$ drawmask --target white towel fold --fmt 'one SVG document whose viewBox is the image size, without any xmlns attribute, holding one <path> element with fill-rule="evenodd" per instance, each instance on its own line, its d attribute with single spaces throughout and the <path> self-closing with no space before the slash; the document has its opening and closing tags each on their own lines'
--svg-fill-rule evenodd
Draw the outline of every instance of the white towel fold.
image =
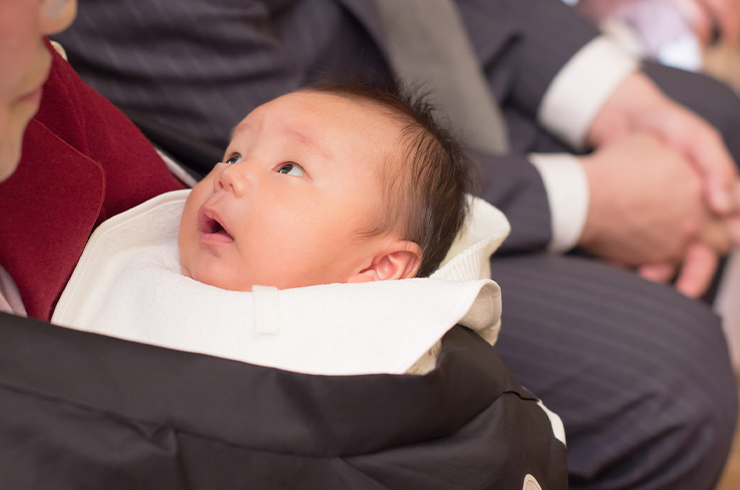
<svg viewBox="0 0 740 490">
<path fill-rule="evenodd" d="M 500 287 L 487 278 L 488 257 L 508 234 L 508 223 L 498 210 L 479 200 L 473 200 L 473 218 L 459 242 L 464 250 L 449 259 L 431 278 L 351 284 L 334 284 L 283 290 L 259 287 L 253 292 L 232 292 L 205 285 L 181 275 L 177 247 L 179 220 L 188 191 L 177 191 L 157 197 L 103 223 L 92 236 L 53 315 L 52 322 L 64 326 L 175 349 L 206 354 L 305 373 L 340 375 L 407 372 L 454 324 L 462 323 L 493 343 L 500 327 Z M 433 360 L 421 369 L 415 367 L 414 372 L 425 372 L 433 367 Z"/>
</svg>

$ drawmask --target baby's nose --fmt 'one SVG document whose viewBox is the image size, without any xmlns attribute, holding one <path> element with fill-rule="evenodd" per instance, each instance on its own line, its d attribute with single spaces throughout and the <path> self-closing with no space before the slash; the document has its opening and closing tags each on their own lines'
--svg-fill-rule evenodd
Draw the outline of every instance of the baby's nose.
<svg viewBox="0 0 740 490">
<path fill-rule="evenodd" d="M 224 190 L 231 191 L 238 197 L 244 196 L 249 190 L 251 178 L 249 174 L 248 166 L 242 162 L 228 165 L 219 173 L 214 181 L 214 191 Z"/>
</svg>

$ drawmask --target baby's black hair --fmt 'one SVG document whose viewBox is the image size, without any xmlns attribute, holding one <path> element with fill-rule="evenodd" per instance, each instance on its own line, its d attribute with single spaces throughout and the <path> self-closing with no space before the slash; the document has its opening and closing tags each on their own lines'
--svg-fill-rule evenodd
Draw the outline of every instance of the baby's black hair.
<svg viewBox="0 0 740 490">
<path fill-rule="evenodd" d="M 434 118 L 435 109 L 425 101 L 425 96 L 415 96 L 403 89 L 397 79 L 371 83 L 358 80 L 323 83 L 306 90 L 346 97 L 354 100 L 365 101 L 385 110 L 402 124 L 401 142 L 403 155 L 398 165 L 398 159 L 391 159 L 393 164 L 384 166 L 379 175 L 384 194 L 384 211 L 368 234 L 376 235 L 380 233 L 398 231 L 404 239 L 416 243 L 422 251 L 422 261 L 416 277 L 427 277 L 439 267 L 464 223 L 468 210 L 466 194 L 472 190 L 472 164 L 458 142 Z"/>
</svg>

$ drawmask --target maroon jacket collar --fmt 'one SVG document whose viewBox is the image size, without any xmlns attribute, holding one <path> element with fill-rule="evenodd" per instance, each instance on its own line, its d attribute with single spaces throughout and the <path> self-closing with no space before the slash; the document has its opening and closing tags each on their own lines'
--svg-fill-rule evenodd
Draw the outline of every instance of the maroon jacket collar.
<svg viewBox="0 0 740 490">
<path fill-rule="evenodd" d="M 7 181 L 0 185 L 0 237 L 0 263 L 15 280 L 29 316 L 49 320 L 53 304 L 66 283 L 82 251 L 102 208 L 104 193 L 104 172 L 101 165 L 70 146 L 35 119 L 30 122 L 24 141 L 23 159 L 18 169 Z"/>
<path fill-rule="evenodd" d="M 102 221 L 159 194 L 183 187 L 169 172 L 148 141 L 129 120 L 108 101 L 81 81 L 70 66 L 47 44 L 54 57 L 50 76 L 45 85 L 40 110 L 26 130 L 20 164 L 16 172 L 0 186 L 0 263 L 15 280 L 29 316 L 49 320 L 58 297 L 72 272 L 93 229 Z"/>
</svg>

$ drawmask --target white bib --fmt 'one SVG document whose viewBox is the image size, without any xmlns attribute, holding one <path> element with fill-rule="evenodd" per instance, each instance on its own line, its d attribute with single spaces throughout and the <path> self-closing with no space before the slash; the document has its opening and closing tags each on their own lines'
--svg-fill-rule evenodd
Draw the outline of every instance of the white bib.
<svg viewBox="0 0 740 490">
<path fill-rule="evenodd" d="M 181 275 L 177 245 L 178 224 L 189 190 L 166 193 L 104 222 L 92 235 L 52 317 L 52 323 L 129 340 L 311 374 L 344 375 L 383 373 L 426 372 L 434 368 L 434 350 L 430 350 L 452 326 L 459 323 L 480 333 L 487 341 L 494 343 L 500 326 L 501 303 L 499 285 L 485 277 L 489 276 L 488 258 L 508 234 L 509 226 L 502 213 L 479 199 L 472 199 L 471 220 L 442 267 L 429 278 L 350 284 L 336 284 L 281 290 L 256 286 L 253 292 L 234 292 L 208 286 Z"/>
</svg>

